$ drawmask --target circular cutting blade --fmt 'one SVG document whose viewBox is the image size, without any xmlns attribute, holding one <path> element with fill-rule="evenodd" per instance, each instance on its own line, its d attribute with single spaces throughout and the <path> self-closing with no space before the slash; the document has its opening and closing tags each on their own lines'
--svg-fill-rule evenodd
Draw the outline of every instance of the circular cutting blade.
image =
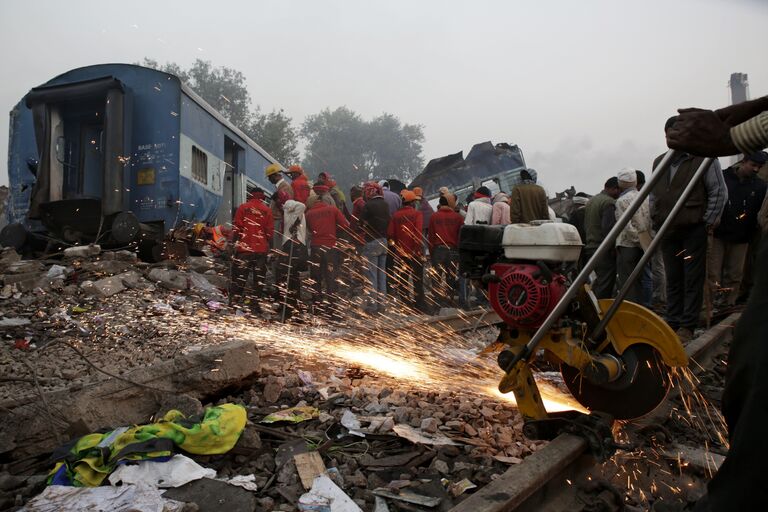
<svg viewBox="0 0 768 512">
<path fill-rule="evenodd" d="M 565 364 L 561 364 L 561 372 L 566 385 L 577 400 L 589 410 L 608 413 L 618 420 L 634 419 L 645 415 L 655 409 L 665 398 L 671 386 L 669 367 L 663 363 L 657 351 L 648 345 L 639 344 L 628 347 L 620 358 L 623 362 L 626 370 L 618 380 L 602 385 L 594 384 L 581 374 L 579 370 Z"/>
</svg>

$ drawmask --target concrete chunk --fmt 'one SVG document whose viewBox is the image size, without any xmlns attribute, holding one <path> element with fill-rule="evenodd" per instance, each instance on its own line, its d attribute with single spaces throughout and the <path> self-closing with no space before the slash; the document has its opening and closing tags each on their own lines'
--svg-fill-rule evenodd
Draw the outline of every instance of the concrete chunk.
<svg viewBox="0 0 768 512">
<path fill-rule="evenodd" d="M 130 251 L 126 250 L 114 251 L 114 258 L 118 261 L 124 261 L 132 263 L 138 263 L 138 257 L 137 253 Z"/>
<path fill-rule="evenodd" d="M 177 291 L 185 291 L 188 287 L 188 281 L 186 276 L 179 271 L 156 268 L 150 271 L 149 275 L 149 279 L 158 283 L 165 288 Z"/>
<path fill-rule="evenodd" d="M 152 286 L 144 278 L 142 274 L 136 271 L 133 270 L 116 275 L 127 288 L 142 288 L 145 286 Z"/>
<path fill-rule="evenodd" d="M 18 261 L 22 258 L 12 247 L 3 248 L 0 252 L 0 268 L 6 267 L 6 266 Z"/>
<path fill-rule="evenodd" d="M 38 261 L 32 260 L 21 260 L 11 263 L 7 268 L 9 273 L 17 274 L 34 273 L 38 273 L 42 272 L 45 268 L 44 264 Z"/>
<path fill-rule="evenodd" d="M 101 247 L 98 245 L 85 245 L 81 246 L 76 246 L 65 249 L 63 252 L 65 258 L 87 258 L 98 255 L 101 251 Z"/>
<path fill-rule="evenodd" d="M 64 390 L 46 394 L 46 400 L 54 417 L 64 419 L 70 423 L 70 435 L 81 435 L 101 429 L 121 425 L 146 423 L 156 413 L 168 391 L 204 400 L 236 385 L 245 385 L 260 373 L 260 361 L 258 352 L 253 342 L 235 341 L 177 356 L 172 360 L 137 369 L 122 376 L 129 380 L 149 387 L 140 387 L 120 380 L 108 378 L 78 391 Z M 15 459 L 44 453 L 58 446 L 46 414 L 42 414 L 38 400 L 0 413 L 0 439 L 4 440 L 3 446 L 16 447 L 12 454 Z M 64 427 L 58 427 L 65 440 Z M 71 357 L 78 357 L 72 352 Z"/>
<path fill-rule="evenodd" d="M 31 273 L 15 274 L 6 274 L 2 276 L 3 285 L 15 285 L 18 290 L 22 292 L 29 292 L 36 288 L 42 280 L 44 274 L 40 272 L 29 272 Z"/>
<path fill-rule="evenodd" d="M 114 275 L 125 271 L 131 267 L 131 263 L 126 261 L 110 260 L 101 260 L 97 261 L 84 263 L 82 267 L 85 270 Z"/>
<path fill-rule="evenodd" d="M 88 286 L 83 283 L 82 289 L 88 293 L 104 298 L 112 296 L 125 290 L 126 289 L 120 277 L 118 276 L 113 276 L 93 282 Z"/>
</svg>

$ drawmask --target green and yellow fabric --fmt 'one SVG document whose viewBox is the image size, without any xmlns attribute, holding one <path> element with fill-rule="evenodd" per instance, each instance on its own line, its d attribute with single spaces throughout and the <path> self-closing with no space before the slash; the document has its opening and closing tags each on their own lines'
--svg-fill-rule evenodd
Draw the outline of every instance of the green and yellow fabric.
<svg viewBox="0 0 768 512">
<path fill-rule="evenodd" d="M 177 410 L 168 411 L 162 420 L 151 424 L 120 428 L 108 432 L 88 434 L 67 444 L 54 453 L 55 466 L 49 474 L 48 485 L 98 486 L 121 463 L 142 460 L 168 460 L 178 448 L 190 454 L 207 455 L 223 454 L 232 449 L 237 442 L 245 427 L 247 416 L 244 407 L 232 403 L 206 408 L 201 418 L 187 418 Z"/>
</svg>

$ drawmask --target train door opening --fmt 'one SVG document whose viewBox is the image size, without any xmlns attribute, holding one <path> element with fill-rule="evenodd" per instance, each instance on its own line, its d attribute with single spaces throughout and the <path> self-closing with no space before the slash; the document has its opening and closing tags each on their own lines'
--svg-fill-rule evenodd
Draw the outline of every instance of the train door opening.
<svg viewBox="0 0 768 512">
<path fill-rule="evenodd" d="M 225 168 L 222 191 L 222 200 L 217 213 L 216 223 L 227 225 L 231 224 L 235 212 L 240 203 L 239 197 L 241 178 L 244 162 L 245 152 L 243 148 L 230 138 L 225 136 L 224 139 L 224 160 Z"/>
<path fill-rule="evenodd" d="M 39 158 L 36 170 L 36 179 L 30 204 L 29 219 L 40 219 L 49 230 L 70 242 L 85 239 L 102 231 L 102 219 L 107 216 L 113 216 L 127 209 L 127 195 L 124 184 L 128 127 L 125 114 L 125 88 L 119 80 L 108 77 L 99 79 L 60 85 L 43 86 L 32 90 L 25 98 L 26 104 L 32 111 Z"/>
<path fill-rule="evenodd" d="M 76 110 L 70 115 L 65 116 L 65 141 L 69 143 L 71 151 L 67 158 L 66 168 L 68 172 L 64 197 L 68 199 L 83 198 L 99 198 L 102 192 L 103 178 L 103 161 L 104 127 L 99 118 L 103 119 L 103 113 L 94 108 L 88 109 L 81 107 Z"/>
</svg>

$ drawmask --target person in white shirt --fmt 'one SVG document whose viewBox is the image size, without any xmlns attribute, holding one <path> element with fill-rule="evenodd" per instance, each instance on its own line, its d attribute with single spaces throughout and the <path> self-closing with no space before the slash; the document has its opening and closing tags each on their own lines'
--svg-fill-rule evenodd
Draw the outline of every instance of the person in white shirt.
<svg viewBox="0 0 768 512">
<path fill-rule="evenodd" d="M 493 207 L 491 201 L 491 191 L 486 187 L 481 185 L 475 192 L 473 196 L 474 198 L 469 204 L 467 208 L 467 213 L 463 223 L 466 225 L 490 225 L 492 219 Z"/>
<path fill-rule="evenodd" d="M 617 257 L 617 288 L 621 289 L 635 267 L 642 257 L 645 249 L 650 243 L 650 229 L 651 225 L 649 203 L 646 199 L 616 239 Z M 617 176 L 621 193 L 615 204 L 615 216 L 617 220 L 622 216 L 639 193 L 637 189 L 637 178 L 636 171 L 631 169 L 622 169 Z M 626 296 L 626 300 L 642 304 L 642 288 L 640 279 L 636 279 Z"/>
</svg>

